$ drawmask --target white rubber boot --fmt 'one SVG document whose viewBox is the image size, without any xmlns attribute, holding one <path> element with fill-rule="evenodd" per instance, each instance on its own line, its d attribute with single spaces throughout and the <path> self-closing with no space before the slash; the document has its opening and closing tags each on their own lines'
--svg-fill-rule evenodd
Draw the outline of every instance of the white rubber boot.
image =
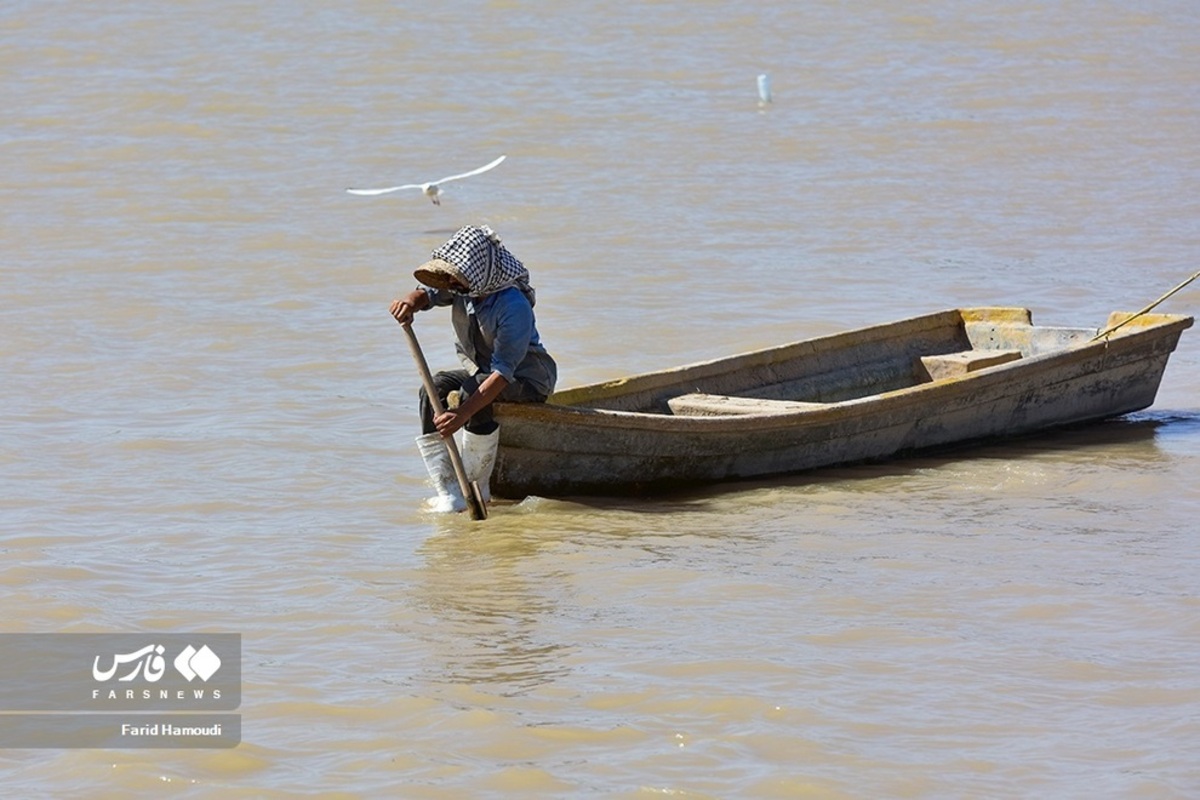
<svg viewBox="0 0 1200 800">
<path fill-rule="evenodd" d="M 427 500 L 426 504 L 430 510 L 441 513 L 460 512 L 466 510 L 467 504 L 460 487 L 446 444 L 439 433 L 435 432 L 417 437 L 416 442 L 430 476 L 433 486 L 437 492 L 437 496 Z"/>
<path fill-rule="evenodd" d="M 491 501 L 490 488 L 490 478 L 495 464 L 499 438 L 499 427 L 489 435 L 474 434 L 464 429 L 463 458 L 464 467 L 468 480 L 477 484 L 484 504 Z"/>
</svg>

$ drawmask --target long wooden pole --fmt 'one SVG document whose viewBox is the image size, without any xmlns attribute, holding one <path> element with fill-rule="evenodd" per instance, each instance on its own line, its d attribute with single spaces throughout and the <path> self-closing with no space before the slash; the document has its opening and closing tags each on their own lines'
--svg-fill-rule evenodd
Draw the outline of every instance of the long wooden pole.
<svg viewBox="0 0 1200 800">
<path fill-rule="evenodd" d="M 1200 275 L 1200 270 L 1169 291 L 1145 307 L 1124 320 L 1097 333 L 1089 342 L 1092 342 L 1105 337 L 1137 318 L 1147 313 L 1152 310 L 1164 301 L 1196 280 Z"/>
<path fill-rule="evenodd" d="M 473 520 L 483 520 L 487 518 L 486 505 L 483 501 L 477 484 L 469 480 L 453 436 L 442 437 L 449 453 L 451 462 Z M 444 407 L 438 394 L 427 362 L 414 332 L 409 323 L 402 323 L 427 395 L 436 416 L 444 413 Z"/>
</svg>

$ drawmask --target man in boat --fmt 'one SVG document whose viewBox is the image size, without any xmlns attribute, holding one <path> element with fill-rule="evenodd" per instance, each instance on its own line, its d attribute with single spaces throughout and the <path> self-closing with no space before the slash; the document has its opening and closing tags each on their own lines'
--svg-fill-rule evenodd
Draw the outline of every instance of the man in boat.
<svg viewBox="0 0 1200 800">
<path fill-rule="evenodd" d="M 451 306 L 451 319 L 462 369 L 437 372 L 433 381 L 445 411 L 436 417 L 424 387 L 418 392 L 422 431 L 416 442 L 438 494 L 428 504 L 436 511 L 463 511 L 467 507 L 443 439 L 463 429 L 462 461 L 469 480 L 477 483 L 485 503 L 490 499 L 489 480 L 495 461 L 500 431 L 493 415 L 493 402 L 544 402 L 552 392 L 557 378 L 556 364 L 541 343 L 534 317 L 535 294 L 527 270 L 488 226 L 465 226 L 432 252 L 431 259 L 414 270 L 419 286 L 390 305 L 391 315 L 402 324 L 411 323 L 416 312 L 439 306 Z"/>
</svg>

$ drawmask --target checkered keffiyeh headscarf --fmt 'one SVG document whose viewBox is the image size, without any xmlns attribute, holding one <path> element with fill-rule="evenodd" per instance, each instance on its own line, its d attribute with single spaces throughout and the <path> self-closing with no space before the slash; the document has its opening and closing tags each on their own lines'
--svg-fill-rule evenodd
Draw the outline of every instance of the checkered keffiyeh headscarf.
<svg viewBox="0 0 1200 800">
<path fill-rule="evenodd" d="M 501 244 L 501 240 L 493 230 L 486 226 L 463 226 L 449 241 L 432 251 L 432 258 L 445 260 L 455 266 L 468 285 L 470 295 L 479 297 L 491 294 L 511 286 L 519 287 L 533 306 L 536 295 L 529 281 L 529 273 L 520 260 Z"/>
</svg>

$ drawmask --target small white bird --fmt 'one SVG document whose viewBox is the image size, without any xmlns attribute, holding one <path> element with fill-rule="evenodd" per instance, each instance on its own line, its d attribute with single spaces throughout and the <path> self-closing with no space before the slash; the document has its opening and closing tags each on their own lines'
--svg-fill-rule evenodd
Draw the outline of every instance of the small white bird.
<svg viewBox="0 0 1200 800">
<path fill-rule="evenodd" d="M 345 191 L 352 194 L 370 196 L 383 194 L 406 189 L 420 189 L 436 205 L 440 205 L 439 196 L 442 192 L 440 184 L 480 174 L 492 169 L 505 160 L 506 156 L 502 154 L 500 157 L 484 166 L 465 173 L 450 176 L 434 181 L 417 184 L 409 184 L 379 189 L 358 189 L 350 188 Z"/>
<path fill-rule="evenodd" d="M 759 75 L 757 79 L 758 92 L 761 106 L 772 103 L 771 80 L 769 74 L 764 73 Z"/>
</svg>

